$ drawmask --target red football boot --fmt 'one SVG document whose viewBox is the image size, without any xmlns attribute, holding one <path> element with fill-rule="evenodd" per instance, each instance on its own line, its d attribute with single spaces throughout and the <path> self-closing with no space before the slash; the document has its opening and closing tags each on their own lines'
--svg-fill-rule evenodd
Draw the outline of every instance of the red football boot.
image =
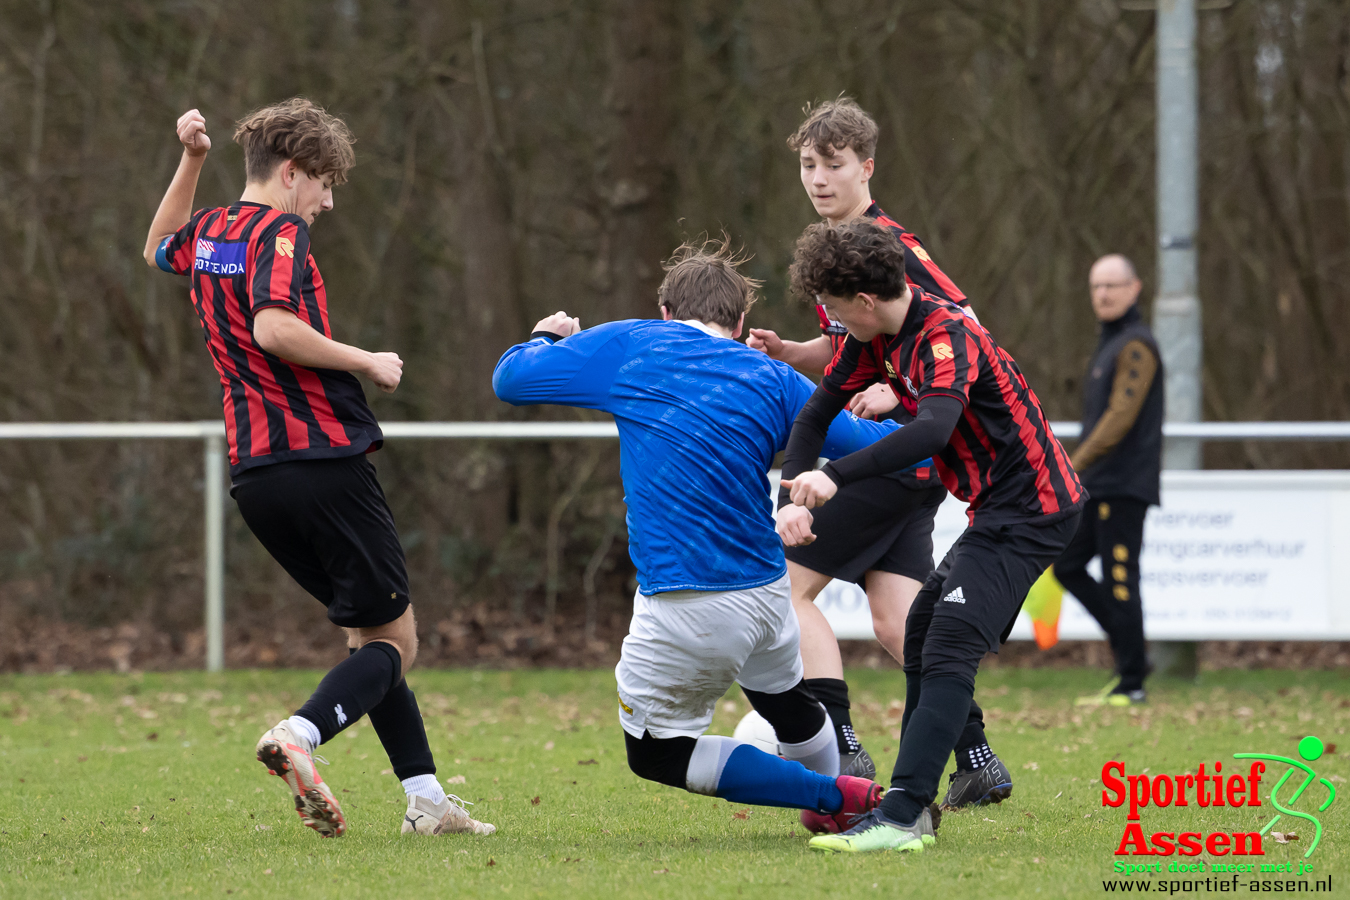
<svg viewBox="0 0 1350 900">
<path fill-rule="evenodd" d="M 800 820 L 803 826 L 813 833 L 839 833 L 851 827 L 853 820 L 878 806 L 884 793 L 883 786 L 869 779 L 850 776 L 839 776 L 835 782 L 843 797 L 843 804 L 839 812 L 831 815 L 809 810 L 802 810 Z"/>
</svg>

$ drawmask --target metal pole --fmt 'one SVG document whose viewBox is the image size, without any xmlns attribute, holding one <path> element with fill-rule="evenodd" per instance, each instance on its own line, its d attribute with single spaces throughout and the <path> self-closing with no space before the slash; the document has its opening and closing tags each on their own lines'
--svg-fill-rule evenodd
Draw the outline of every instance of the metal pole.
<svg viewBox="0 0 1350 900">
<path fill-rule="evenodd" d="M 1199 422 L 1202 416 L 1202 339 L 1195 242 L 1198 218 L 1197 181 L 1197 131 L 1198 83 L 1196 61 L 1196 13 L 1194 0 L 1159 0 L 1157 24 L 1157 223 L 1159 236 L 1158 291 L 1154 311 L 1154 328 L 1165 370 L 1166 419 L 1171 422 Z M 1201 445 L 1198 440 L 1171 438 L 1165 442 L 1164 467 L 1174 469 L 1201 469 Z"/>
<path fill-rule="evenodd" d="M 1170 422 L 1199 422 L 1202 416 L 1202 335 L 1195 242 L 1198 208 L 1196 20 L 1195 0 L 1159 0 L 1157 18 L 1157 220 L 1159 238 L 1158 289 L 1154 312 L 1154 328 L 1165 372 L 1166 419 Z M 1198 677 L 1198 645 L 1194 642 L 1151 642 L 1150 655 L 1158 673 L 1191 679 Z M 1202 468 L 1201 441 L 1192 438 L 1167 438 L 1164 442 L 1164 468 L 1193 470 Z"/>
<path fill-rule="evenodd" d="M 224 554 L 223 499 L 225 446 L 223 436 L 213 434 L 204 438 L 205 594 L 206 667 L 208 672 L 218 672 L 224 668 Z"/>
</svg>

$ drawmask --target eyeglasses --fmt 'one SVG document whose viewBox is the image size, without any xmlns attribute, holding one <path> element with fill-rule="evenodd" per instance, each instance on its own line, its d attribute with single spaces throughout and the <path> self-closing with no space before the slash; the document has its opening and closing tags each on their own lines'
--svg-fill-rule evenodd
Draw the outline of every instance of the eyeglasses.
<svg viewBox="0 0 1350 900">
<path fill-rule="evenodd" d="M 1134 282 L 1121 282 L 1099 283 L 1090 284 L 1090 291 L 1094 292 L 1100 289 L 1109 289 L 1113 290 L 1130 287 Z"/>
</svg>

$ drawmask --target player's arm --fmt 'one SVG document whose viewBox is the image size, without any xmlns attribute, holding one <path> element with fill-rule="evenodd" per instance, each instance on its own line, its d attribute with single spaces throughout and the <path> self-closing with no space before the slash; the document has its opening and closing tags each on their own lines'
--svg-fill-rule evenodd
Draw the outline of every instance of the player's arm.
<svg viewBox="0 0 1350 900">
<path fill-rule="evenodd" d="M 1157 371 L 1157 360 L 1152 351 L 1143 341 L 1131 340 L 1121 349 L 1116 362 L 1116 370 L 1107 410 L 1098 421 L 1089 435 L 1085 436 L 1072 456 L 1071 463 L 1076 471 L 1081 473 L 1114 450 L 1134 426 Z"/>
<path fill-rule="evenodd" d="M 763 351 L 772 358 L 788 365 L 801 372 L 819 376 L 829 364 L 834 355 L 831 346 L 829 338 L 823 335 L 806 342 L 784 341 L 773 330 L 752 328 L 746 341 L 747 346 Z"/>
<path fill-rule="evenodd" d="M 866 478 L 907 469 L 936 455 L 945 448 L 963 413 L 965 406 L 963 399 L 944 393 L 927 395 L 919 401 L 917 416 L 913 421 L 877 442 L 856 452 L 827 463 L 821 471 L 838 487 Z"/>
<path fill-rule="evenodd" d="M 179 165 L 152 221 L 148 234 L 143 256 L 149 266 L 171 271 L 160 249 L 190 220 L 197 182 L 211 143 L 206 133 L 204 119 L 197 109 L 193 109 L 182 115 L 177 122 L 177 135 L 184 148 Z"/>
<path fill-rule="evenodd" d="M 339 370 L 366 376 L 384 392 L 393 392 L 400 384 L 403 362 L 397 354 L 390 352 L 370 352 L 330 339 L 299 319 L 291 310 L 281 306 L 272 306 L 256 310 L 254 317 L 253 338 L 262 349 L 290 363 L 311 368 Z"/>
<path fill-rule="evenodd" d="M 333 340 L 311 324 L 302 293 L 312 277 L 309 230 L 297 216 L 281 216 L 269 224 L 256 240 L 251 275 L 248 282 L 248 298 L 253 317 L 252 332 L 254 340 L 260 348 L 288 363 L 309 368 L 338 370 L 366 376 L 383 392 L 394 392 L 401 380 L 403 362 L 395 352 L 371 352 Z"/>
<path fill-rule="evenodd" d="M 979 368 L 980 351 L 961 322 L 944 325 L 922 335 L 915 345 L 919 404 L 915 419 L 893 434 L 861 451 L 831 462 L 818 472 L 807 472 L 792 485 L 790 496 L 794 504 L 810 508 L 827 502 L 841 486 L 864 478 L 903 470 L 937 454 L 945 448 L 969 400 L 969 390 Z M 832 380 L 828 376 L 821 386 L 828 385 Z"/>
<path fill-rule="evenodd" d="M 829 373 L 806 401 L 794 421 L 787 441 L 778 506 L 777 529 L 785 544 L 794 546 L 810 542 L 814 537 L 810 530 L 811 517 L 808 508 L 819 504 L 798 501 L 799 484 L 811 482 L 817 474 L 813 470 L 829 435 L 830 429 L 853 395 L 872 381 L 875 373 L 870 357 L 864 358 L 864 345 L 850 336 L 845 342 Z"/>
<path fill-rule="evenodd" d="M 615 375 L 627 352 L 628 324 L 622 322 L 610 323 L 582 331 L 578 320 L 560 312 L 537 323 L 528 341 L 508 349 L 498 362 L 493 374 L 493 389 L 500 400 L 516 405 L 555 404 L 604 410 Z"/>
</svg>

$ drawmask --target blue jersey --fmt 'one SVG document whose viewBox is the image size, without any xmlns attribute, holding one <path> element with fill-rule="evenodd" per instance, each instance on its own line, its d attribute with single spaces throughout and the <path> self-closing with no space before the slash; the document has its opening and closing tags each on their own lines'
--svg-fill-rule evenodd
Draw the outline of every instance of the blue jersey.
<svg viewBox="0 0 1350 900">
<path fill-rule="evenodd" d="M 681 590 L 719 591 L 754 587 L 777 581 L 786 571 L 783 549 L 776 530 L 767 474 L 775 454 L 785 447 L 795 419 L 815 388 L 809 380 L 761 352 L 679 321 L 627 320 L 600 325 L 557 342 L 542 336 L 508 349 L 496 366 L 492 382 L 498 398 L 515 405 L 554 404 L 596 409 L 612 414 L 618 425 L 630 551 L 642 594 Z M 829 458 L 846 455 L 895 431 L 896 423 L 864 421 L 844 411 L 831 425 L 823 454 Z"/>
</svg>

